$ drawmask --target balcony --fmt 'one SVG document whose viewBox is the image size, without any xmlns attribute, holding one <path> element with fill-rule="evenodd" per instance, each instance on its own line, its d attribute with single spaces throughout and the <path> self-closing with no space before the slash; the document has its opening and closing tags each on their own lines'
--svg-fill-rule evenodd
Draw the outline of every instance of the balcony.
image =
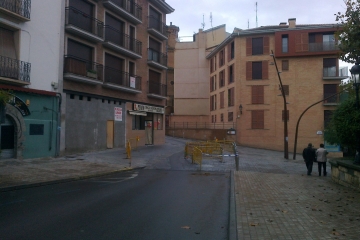
<svg viewBox="0 0 360 240">
<path fill-rule="evenodd" d="M 0 82 L 3 82 L 9 84 L 22 86 L 31 84 L 30 83 L 30 78 L 31 64 L 29 63 L 14 59 L 9 58 L 4 56 L 0 56 Z"/>
<path fill-rule="evenodd" d="M 336 66 L 331 67 L 323 68 L 323 80 L 341 80 L 345 79 L 349 77 L 347 73 L 347 68 L 337 69 Z"/>
<path fill-rule="evenodd" d="M 339 51 L 339 47 L 337 46 L 335 42 L 323 42 L 321 43 L 309 43 L 309 52 L 317 52 L 334 51 Z"/>
<path fill-rule="evenodd" d="M 336 95 L 326 100 L 324 100 L 323 105 L 330 106 L 335 106 L 339 104 L 340 102 L 340 96 L 338 95 Z M 324 99 L 331 96 L 335 94 L 336 93 L 324 93 Z"/>
<path fill-rule="evenodd" d="M 105 66 L 105 75 L 104 79 L 105 79 L 103 87 L 104 86 L 105 87 L 119 90 L 132 93 L 141 93 L 141 77 L 137 76 L 131 76 L 129 73 L 125 72 L 109 67 Z"/>
<path fill-rule="evenodd" d="M 152 66 L 159 69 L 166 70 L 167 68 L 167 55 L 150 48 L 148 48 L 148 62 L 147 60 L 148 65 Z"/>
<path fill-rule="evenodd" d="M 102 84 L 103 69 L 103 65 L 93 62 L 88 61 L 84 59 L 78 58 L 70 55 L 66 55 L 64 61 L 64 79 L 90 84 L 94 85 L 98 84 Z"/>
<path fill-rule="evenodd" d="M 128 20 L 134 24 L 141 24 L 142 22 L 142 8 L 138 5 L 132 0 L 105 0 L 104 2 L 103 0 L 103 5 L 107 8 L 115 12 L 124 18 Z"/>
<path fill-rule="evenodd" d="M 30 21 L 31 5 L 31 0 L 1 0 L 0 3 L 0 15 L 3 14 L 13 17 L 23 22 Z"/>
<path fill-rule="evenodd" d="M 152 98 L 163 99 L 167 99 L 167 95 L 166 88 L 167 90 L 167 85 L 159 83 L 152 81 L 148 81 L 148 92 L 147 96 Z"/>
<path fill-rule="evenodd" d="M 138 59 L 142 58 L 142 43 L 134 38 L 130 38 L 130 36 L 126 35 L 115 29 L 110 26 L 106 25 L 105 28 L 105 39 L 103 43 L 103 45 L 113 50 L 125 55 L 134 59 Z"/>
<path fill-rule="evenodd" d="M 67 7 L 65 10 L 65 28 L 67 32 L 72 33 L 88 40 L 95 42 L 102 42 L 104 33 L 104 26 L 102 22 L 86 14 L 75 8 L 71 7 Z"/>
<path fill-rule="evenodd" d="M 161 40 L 166 40 L 168 39 L 167 34 L 167 29 L 166 24 L 165 24 L 154 17 L 152 16 L 148 16 L 148 32 L 154 36 Z"/>
</svg>

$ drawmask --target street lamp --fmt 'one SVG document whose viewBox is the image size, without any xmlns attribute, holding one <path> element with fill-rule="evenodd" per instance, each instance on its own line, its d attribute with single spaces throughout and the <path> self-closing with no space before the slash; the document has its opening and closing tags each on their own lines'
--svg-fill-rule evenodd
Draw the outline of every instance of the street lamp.
<svg viewBox="0 0 360 240">
<path fill-rule="evenodd" d="M 288 117 L 287 108 L 286 104 L 287 104 L 286 100 L 286 96 L 285 92 L 280 75 L 280 73 L 278 69 L 274 53 L 272 50 L 270 56 L 273 58 L 274 64 L 276 68 L 277 73 L 281 89 L 281 94 L 283 98 L 284 106 L 284 158 L 287 159 L 288 159 L 288 129 L 287 122 Z"/>
<path fill-rule="evenodd" d="M 359 100 L 359 95 L 360 77 L 360 68 L 358 60 L 353 67 L 350 70 L 352 77 L 353 82 L 354 81 L 353 86 L 354 84 L 356 95 L 356 107 L 357 111 L 360 111 Z M 360 166 L 360 135 L 359 131 L 357 131 L 356 136 L 356 154 L 354 164 L 359 164 Z"/>
</svg>

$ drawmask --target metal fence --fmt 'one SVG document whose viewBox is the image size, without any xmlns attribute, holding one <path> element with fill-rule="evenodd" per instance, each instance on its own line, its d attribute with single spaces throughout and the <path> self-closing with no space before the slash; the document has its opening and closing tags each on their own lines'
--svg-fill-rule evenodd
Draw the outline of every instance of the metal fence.
<svg viewBox="0 0 360 240">
<path fill-rule="evenodd" d="M 230 128 L 235 129 L 235 123 L 233 122 L 226 122 L 228 123 L 222 122 L 218 123 L 200 122 L 173 122 L 165 126 L 169 129 L 232 129 Z"/>
</svg>

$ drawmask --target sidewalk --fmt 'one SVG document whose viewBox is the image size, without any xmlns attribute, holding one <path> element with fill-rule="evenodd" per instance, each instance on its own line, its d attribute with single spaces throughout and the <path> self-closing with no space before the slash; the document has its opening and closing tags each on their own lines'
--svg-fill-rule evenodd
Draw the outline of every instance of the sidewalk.
<svg viewBox="0 0 360 240">
<path fill-rule="evenodd" d="M 234 174 L 238 239 L 359 239 L 360 231 L 359 227 L 360 221 L 360 192 L 335 184 L 331 180 L 330 164 L 327 164 L 328 175 L 319 177 L 316 163 L 314 164 L 312 176 L 307 176 L 305 164 L 299 154 L 296 160 L 287 160 L 283 158 L 283 153 L 279 152 L 238 147 L 240 154 L 240 163 L 239 170 Z"/>
</svg>

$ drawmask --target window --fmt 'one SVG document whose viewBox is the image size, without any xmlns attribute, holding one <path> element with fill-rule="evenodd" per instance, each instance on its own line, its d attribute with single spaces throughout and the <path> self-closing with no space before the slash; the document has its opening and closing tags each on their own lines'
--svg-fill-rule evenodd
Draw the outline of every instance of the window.
<svg viewBox="0 0 360 240">
<path fill-rule="evenodd" d="M 220 115 L 220 122 L 224 122 L 224 114 L 222 112 Z"/>
<path fill-rule="evenodd" d="M 149 85 L 148 92 L 154 94 L 160 95 L 164 95 L 166 90 L 162 89 L 161 80 L 161 73 L 150 70 L 149 71 Z"/>
<path fill-rule="evenodd" d="M 105 53 L 105 80 L 106 82 L 113 83 L 120 85 L 124 85 L 126 80 L 124 74 L 123 75 L 124 64 L 124 60 L 115 56 Z"/>
<path fill-rule="evenodd" d="M 29 135 L 44 135 L 44 124 L 30 124 L 29 127 L 30 125 L 29 131 Z"/>
<path fill-rule="evenodd" d="M 163 115 L 161 114 L 154 114 L 153 116 L 154 130 L 162 130 L 163 128 Z"/>
<path fill-rule="evenodd" d="M 259 38 L 252 38 L 252 55 L 259 55 L 263 54 L 263 38 L 261 37 Z"/>
<path fill-rule="evenodd" d="M 145 116 L 135 115 L 133 115 L 132 118 L 132 130 L 145 130 Z"/>
<path fill-rule="evenodd" d="M 232 122 L 233 120 L 233 112 L 228 112 L 228 122 Z"/>
<path fill-rule="evenodd" d="M 229 66 L 229 72 L 228 77 L 229 75 L 228 83 L 230 83 L 234 82 L 233 67 L 233 65 Z"/>
<path fill-rule="evenodd" d="M 210 109 L 211 111 L 216 110 L 216 95 L 212 95 L 210 98 Z"/>
<path fill-rule="evenodd" d="M 252 104 L 264 104 L 264 86 L 260 85 L 258 86 L 251 86 L 252 90 Z"/>
<path fill-rule="evenodd" d="M 160 13 L 154 9 L 155 8 L 150 7 L 149 14 L 149 27 L 158 30 L 160 32 L 162 32 L 162 17 L 161 13 Z"/>
<path fill-rule="evenodd" d="M 247 38 L 246 41 L 246 55 L 249 56 L 254 55 L 269 54 L 269 37 L 267 36 L 264 37 L 251 38 Z"/>
<path fill-rule="evenodd" d="M 337 71 L 337 59 L 335 58 L 324 58 L 323 61 L 323 77 L 332 77 L 337 76 L 336 69 Z"/>
<path fill-rule="evenodd" d="M 283 109 L 282 111 L 282 121 L 284 121 L 285 117 L 285 113 L 284 115 L 285 111 Z M 287 121 L 289 121 L 289 110 L 286 111 L 287 113 Z"/>
<path fill-rule="evenodd" d="M 223 66 L 225 61 L 224 60 L 224 55 L 225 51 L 223 50 L 222 49 L 219 53 L 219 65 L 220 67 Z"/>
<path fill-rule="evenodd" d="M 225 73 L 226 72 L 222 71 L 219 73 L 219 87 L 224 87 L 225 85 L 225 75 L 224 77 Z"/>
<path fill-rule="evenodd" d="M 212 123 L 216 123 L 216 115 L 212 115 Z"/>
<path fill-rule="evenodd" d="M 334 112 L 333 110 L 324 110 L 324 128 L 327 128 L 331 120 L 332 116 Z"/>
<path fill-rule="evenodd" d="M 287 53 L 288 51 L 288 35 L 282 35 L 282 51 L 283 53 Z"/>
<path fill-rule="evenodd" d="M 234 54 L 235 48 L 234 50 L 235 45 L 234 47 L 234 42 L 231 42 L 230 47 L 230 55 L 229 53 L 230 59 L 234 59 Z"/>
<path fill-rule="evenodd" d="M 289 95 L 289 85 L 282 85 L 285 93 L 285 95 Z M 281 87 L 279 86 L 280 93 L 282 94 L 281 91 Z"/>
<path fill-rule="evenodd" d="M 264 110 L 255 110 L 251 111 L 251 128 L 254 129 L 264 129 Z"/>
<path fill-rule="evenodd" d="M 335 35 L 333 34 L 324 34 L 323 37 L 323 49 L 324 51 L 335 50 Z"/>
<path fill-rule="evenodd" d="M 229 90 L 228 88 L 228 106 L 234 106 L 234 88 L 230 88 Z"/>
<path fill-rule="evenodd" d="M 246 79 L 249 80 L 255 80 L 268 79 L 268 61 L 256 62 L 252 62 L 248 61 L 250 62 L 246 62 Z"/>
<path fill-rule="evenodd" d="M 214 70 L 214 58 L 210 59 L 210 72 L 212 73 Z"/>
<path fill-rule="evenodd" d="M 282 60 L 282 71 L 288 71 L 289 69 L 289 60 Z"/>
<path fill-rule="evenodd" d="M 324 84 L 324 99 L 329 97 L 337 93 L 338 84 Z M 337 103 L 338 101 L 338 95 L 336 95 L 324 101 L 325 105 L 327 103 Z"/>
<path fill-rule="evenodd" d="M 216 75 L 215 75 L 211 77 L 210 80 L 210 91 L 212 91 L 216 90 Z"/>
<path fill-rule="evenodd" d="M 253 62 L 252 65 L 252 79 L 262 79 L 262 62 Z"/>
<path fill-rule="evenodd" d="M 218 69 L 217 68 L 217 59 L 215 54 L 214 59 L 214 70 Z"/>
<path fill-rule="evenodd" d="M 220 108 L 224 108 L 224 91 L 222 92 L 220 92 Z"/>
</svg>

